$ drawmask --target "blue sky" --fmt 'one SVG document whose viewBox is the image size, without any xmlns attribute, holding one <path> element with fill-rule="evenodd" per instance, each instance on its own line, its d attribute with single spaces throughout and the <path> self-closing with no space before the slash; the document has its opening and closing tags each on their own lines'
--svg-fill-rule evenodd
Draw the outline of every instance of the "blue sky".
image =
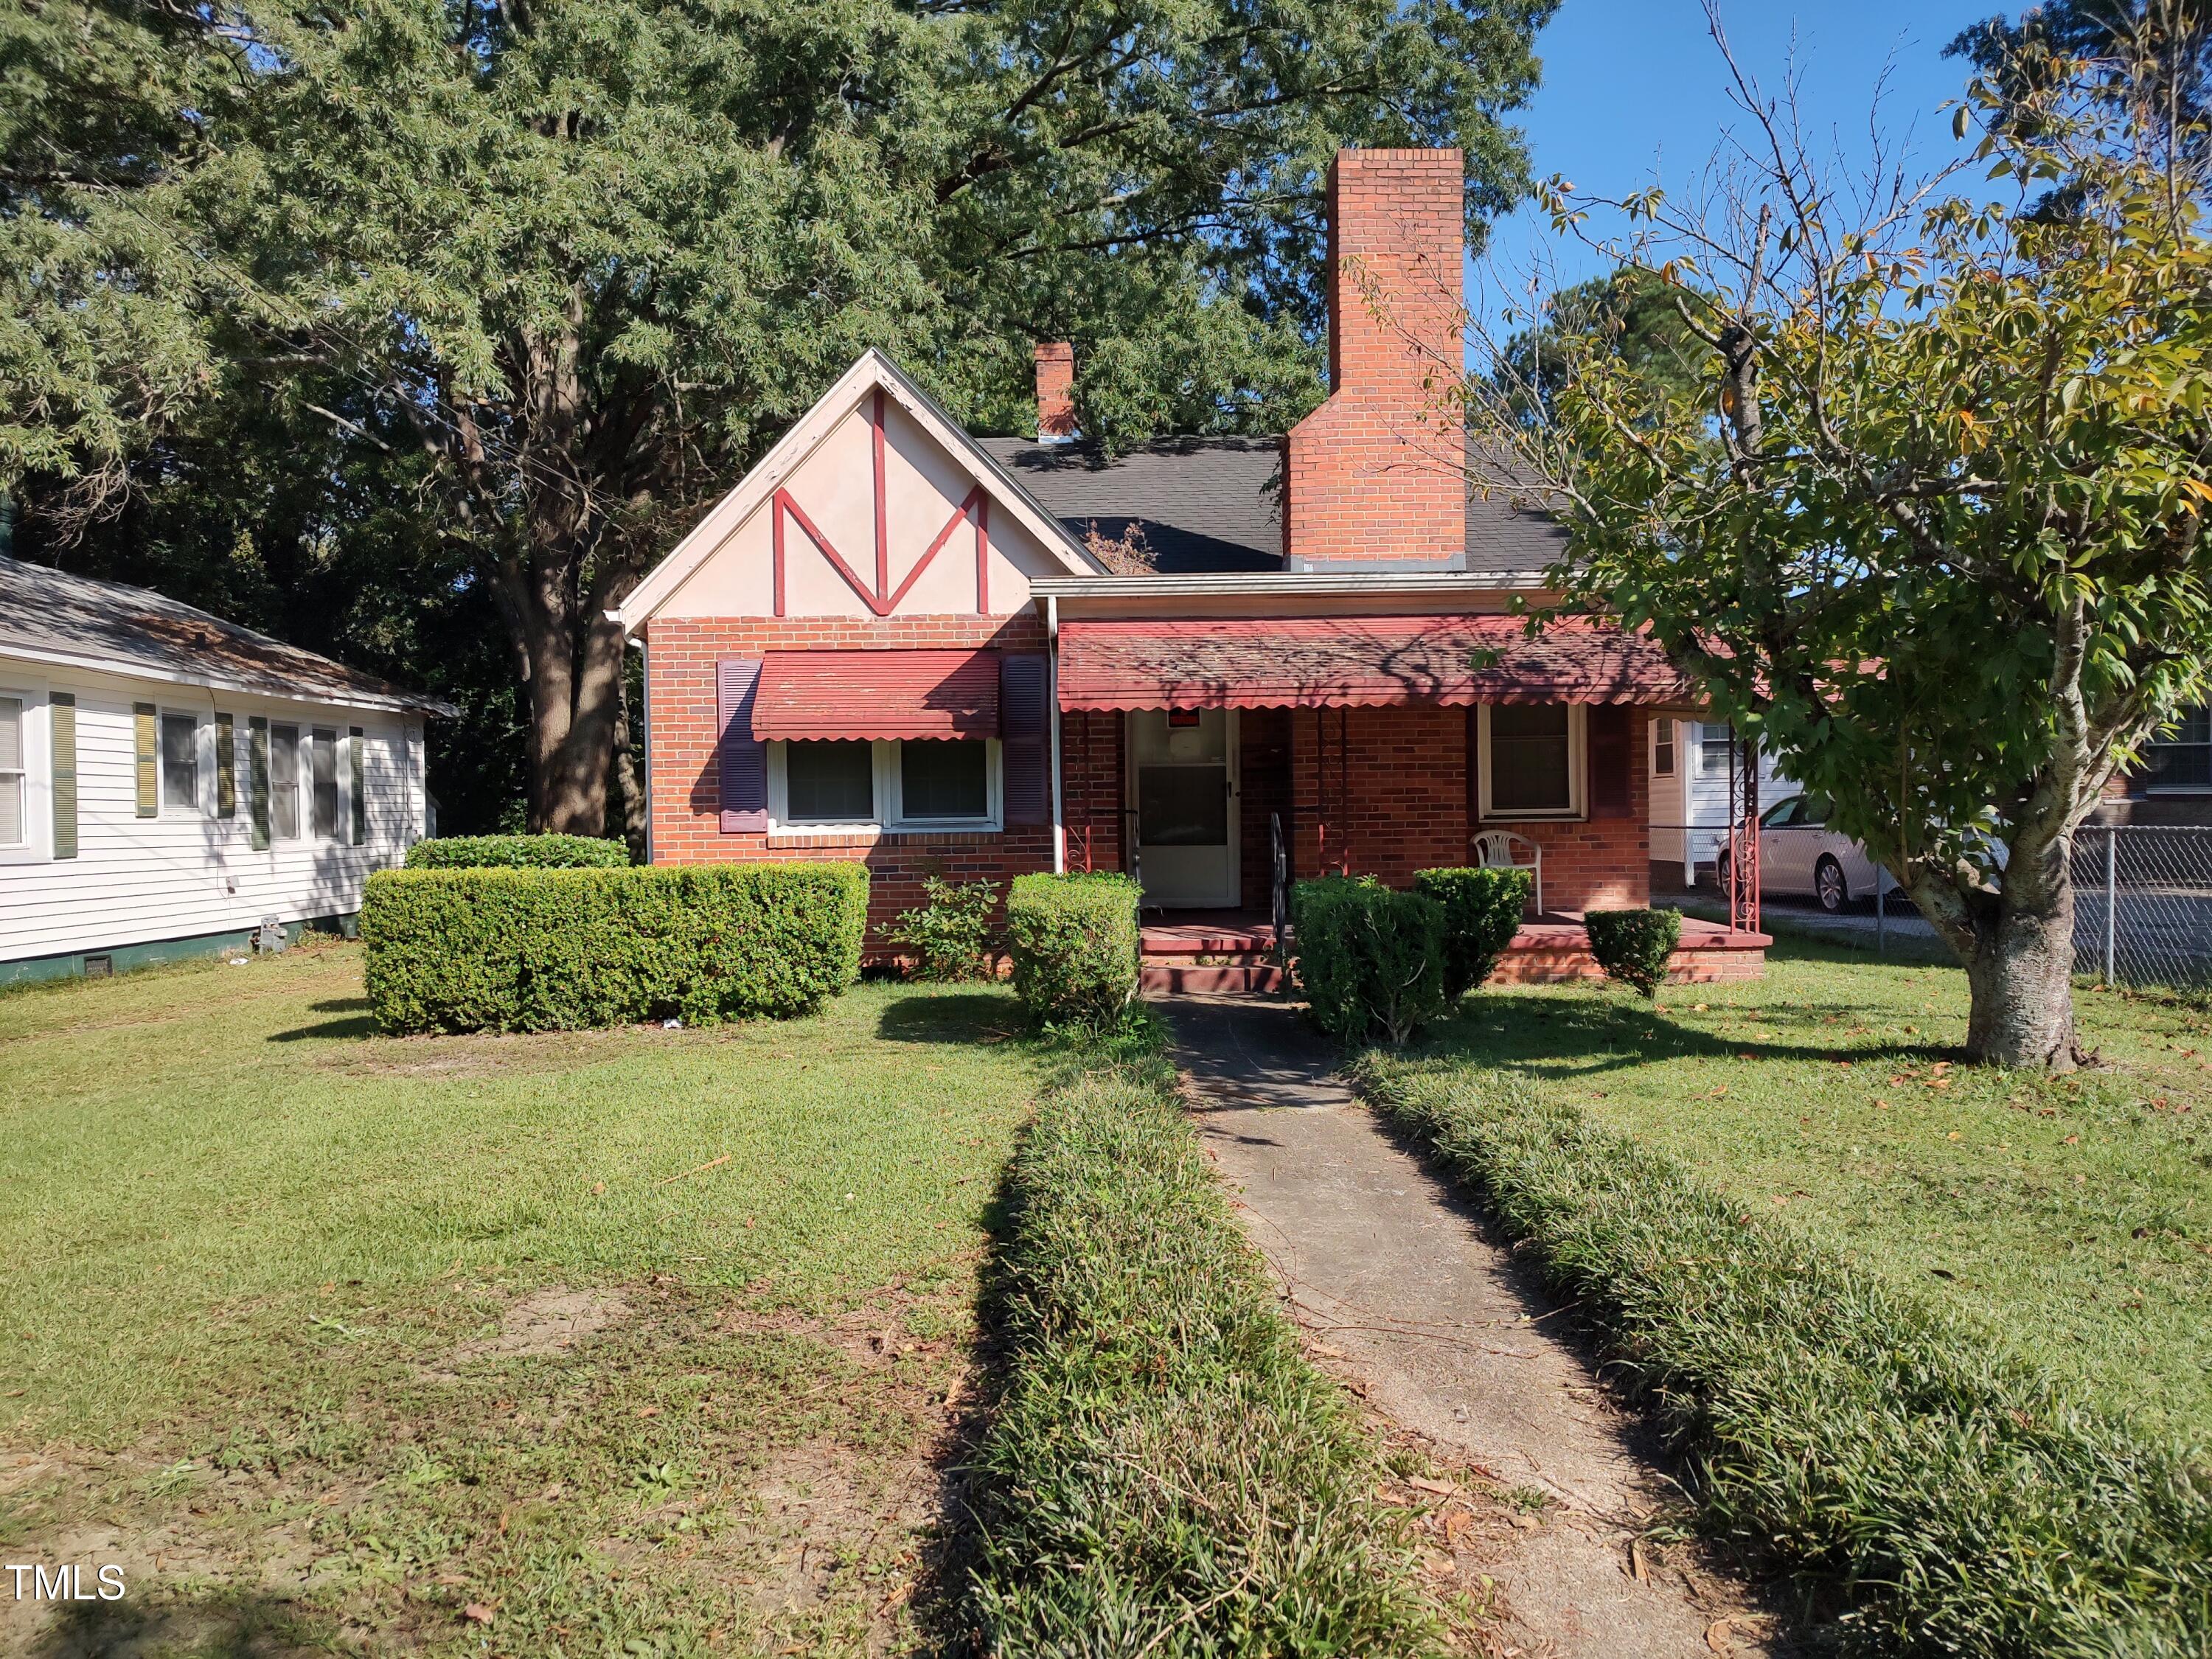
<svg viewBox="0 0 2212 1659">
<path fill-rule="evenodd" d="M 1566 0 L 1538 40 L 1544 83 L 1519 116 L 1538 178 L 1561 173 L 1579 186 L 1613 196 L 1649 184 L 1655 172 L 1668 184 L 1688 180 L 1711 154 L 1723 125 L 1741 119 L 1727 96 L 1727 68 L 1707 32 L 1698 0 Z M 1920 160 L 1936 166 L 1956 153 L 1942 105 L 1961 89 L 1965 65 L 1940 54 L 1960 27 L 2000 11 L 2018 13 L 2024 0 L 1859 0 L 1849 4 L 1804 0 L 1723 0 L 1723 22 L 1740 63 L 1777 91 L 1795 56 L 1808 128 L 1834 137 L 1844 155 L 1863 155 L 1875 90 L 1887 63 L 1892 72 L 1881 108 L 1883 129 L 1899 137 L 1910 126 Z M 1525 274 L 1538 250 L 1551 249 L 1563 282 L 1594 274 L 1600 265 L 1582 250 L 1555 243 L 1543 217 L 1527 208 L 1494 227 L 1490 252 L 1498 270 Z"/>
</svg>

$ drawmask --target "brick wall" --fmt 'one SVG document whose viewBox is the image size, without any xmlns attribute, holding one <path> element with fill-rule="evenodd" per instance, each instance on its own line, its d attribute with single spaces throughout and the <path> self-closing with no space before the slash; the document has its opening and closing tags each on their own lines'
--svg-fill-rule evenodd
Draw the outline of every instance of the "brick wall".
<svg viewBox="0 0 2212 1659">
<path fill-rule="evenodd" d="M 1068 867 L 1073 870 L 1120 871 L 1126 868 L 1122 854 L 1125 797 L 1125 721 L 1119 713 L 1074 712 L 1062 716 L 1063 814 L 1068 834 Z"/>
<path fill-rule="evenodd" d="M 1406 886 L 1420 868 L 1464 864 L 1474 828 L 1507 828 L 1542 848 L 1544 902 L 1549 911 L 1641 906 L 1650 902 L 1648 780 L 1643 762 L 1645 718 L 1639 711 L 1632 724 L 1630 815 L 1579 822 L 1510 821 L 1480 826 L 1470 809 L 1468 772 L 1472 725 L 1466 709 L 1431 708 L 1298 710 L 1290 716 L 1291 789 L 1296 822 L 1294 873 L 1300 878 L 1346 863 L 1352 873 L 1374 873 L 1393 885 Z"/>
<path fill-rule="evenodd" d="M 1073 439 L 1077 433 L 1073 392 L 1074 369 L 1073 346 L 1066 342 L 1040 343 L 1034 348 L 1036 435 L 1041 439 Z"/>
<path fill-rule="evenodd" d="M 957 647 L 1037 650 L 1044 647 L 1042 623 L 1031 611 L 1008 617 L 924 616 L 874 619 L 732 617 L 711 619 L 656 618 L 647 628 L 653 850 L 655 864 L 850 859 L 866 864 L 872 875 L 871 927 L 878 929 L 920 901 L 924 878 L 1004 880 L 1053 866 L 1050 826 L 1012 829 L 999 834 L 951 832 L 800 836 L 720 833 L 714 663 L 723 656 L 756 656 L 768 650 Z"/>
<path fill-rule="evenodd" d="M 1331 397 L 1291 431 L 1286 447 L 1284 524 L 1286 557 L 1293 562 L 1445 562 L 1465 547 L 1465 487 L 1461 467 L 1462 424 L 1455 412 L 1434 406 L 1462 362 L 1462 264 L 1464 238 L 1464 161 L 1458 149 L 1376 149 L 1341 151 L 1332 168 L 1328 185 Z"/>
</svg>

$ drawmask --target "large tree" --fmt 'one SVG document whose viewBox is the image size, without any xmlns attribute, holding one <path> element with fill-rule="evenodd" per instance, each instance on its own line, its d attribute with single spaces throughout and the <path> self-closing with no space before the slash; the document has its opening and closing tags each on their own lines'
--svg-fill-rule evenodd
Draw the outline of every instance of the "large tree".
<svg viewBox="0 0 2212 1659">
<path fill-rule="evenodd" d="M 413 495 L 496 599 L 528 702 L 532 822 L 546 828 L 600 829 L 620 709 L 622 640 L 604 614 L 677 535 L 864 346 L 889 348 L 977 423 L 1013 428 L 1024 419 L 1031 341 L 1074 339 L 1085 427 L 1111 442 L 1158 428 L 1280 427 L 1317 396 L 1319 176 L 1339 144 L 1462 143 L 1470 152 L 1470 222 L 1512 202 L 1526 183 L 1517 138 L 1502 120 L 1534 81 L 1530 39 L 1555 0 L 1156 1 L 1103 6 L 1026 0 L 251 0 L 180 10 L 235 69 L 192 84 L 192 165 L 163 191 L 155 216 L 221 337 L 224 397 L 254 397 L 337 440 L 332 476 L 398 475 L 402 448 L 428 462 Z M 131 9 L 81 3 L 48 9 L 105 18 Z"/>
<path fill-rule="evenodd" d="M 2212 637 L 2212 562 L 2201 526 L 2212 501 L 2212 265 L 2188 143 L 2142 143 L 2129 98 L 2106 95 L 2124 65 L 2077 59 L 2000 84 L 1980 79 L 1957 112 L 1962 135 L 1978 115 L 1996 200 L 1882 165 L 1851 181 L 1798 143 L 1791 111 L 1739 76 L 1747 136 L 1696 198 L 1678 202 L 1656 191 L 1605 204 L 1638 228 L 1607 246 L 1626 266 L 1674 285 L 1681 320 L 1709 349 L 1696 394 L 1682 397 L 1635 373 L 1598 337 L 1585 341 L 1556 396 L 1535 404 L 1471 381 L 1475 416 L 1571 527 L 1577 562 L 1562 576 L 1580 600 L 1646 627 L 1710 688 L 1717 710 L 1754 734 L 1899 878 L 1965 966 L 1972 992 L 1969 1048 L 1990 1062 L 2063 1068 L 2074 1065 L 2072 840 L 2108 781 L 2179 704 L 2203 695 Z M 1552 191 L 1558 223 L 1573 231 L 1596 202 Z M 2069 189 L 2064 211 L 2044 211 L 2054 184 Z"/>
</svg>

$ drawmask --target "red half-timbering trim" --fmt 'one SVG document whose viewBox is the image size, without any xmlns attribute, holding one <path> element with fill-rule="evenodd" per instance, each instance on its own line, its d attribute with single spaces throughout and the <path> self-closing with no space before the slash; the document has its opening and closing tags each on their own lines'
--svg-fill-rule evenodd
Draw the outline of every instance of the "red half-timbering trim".
<svg viewBox="0 0 2212 1659">
<path fill-rule="evenodd" d="M 786 488 L 778 487 L 771 500 L 774 615 L 787 617 L 785 515 L 793 517 L 820 554 L 877 617 L 890 617 L 963 521 L 973 521 L 976 532 L 977 615 L 988 614 L 988 498 L 981 483 L 974 486 L 895 591 L 890 589 L 884 428 L 884 394 L 879 387 L 872 398 L 870 412 L 875 548 L 875 581 L 872 589 L 866 586 Z"/>
</svg>

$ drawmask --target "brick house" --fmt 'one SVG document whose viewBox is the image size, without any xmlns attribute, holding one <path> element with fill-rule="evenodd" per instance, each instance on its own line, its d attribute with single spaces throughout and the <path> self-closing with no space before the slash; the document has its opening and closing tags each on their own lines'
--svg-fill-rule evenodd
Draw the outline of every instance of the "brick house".
<svg viewBox="0 0 2212 1659">
<path fill-rule="evenodd" d="M 1283 439 L 1167 438 L 1109 458 L 1076 434 L 1068 346 L 1036 348 L 1036 438 L 973 438 L 880 353 L 866 353 L 637 588 L 618 614 L 645 653 L 653 861 L 856 858 L 872 869 L 877 928 L 916 902 L 926 876 L 1001 880 L 1033 870 L 1127 869 L 1143 883 L 1156 983 L 1270 984 L 1262 959 L 1278 878 L 1351 870 L 1403 884 L 1418 869 L 1489 857 L 1540 861 L 1541 905 L 1516 945 L 1512 972 L 1551 977 L 1588 969 L 1579 913 L 1650 900 L 1647 747 L 1652 720 L 1694 712 L 1689 688 L 1648 641 L 1595 622 L 1562 623 L 1530 639 L 1513 606 L 1536 599 L 1563 544 L 1555 525 L 1464 487 L 1460 424 L 1433 397 L 1438 368 L 1459 363 L 1463 166 L 1457 150 L 1346 150 L 1330 173 L 1330 398 Z M 1678 969 L 1703 977 L 1756 971 L 1764 938 L 1692 924 Z"/>
</svg>

